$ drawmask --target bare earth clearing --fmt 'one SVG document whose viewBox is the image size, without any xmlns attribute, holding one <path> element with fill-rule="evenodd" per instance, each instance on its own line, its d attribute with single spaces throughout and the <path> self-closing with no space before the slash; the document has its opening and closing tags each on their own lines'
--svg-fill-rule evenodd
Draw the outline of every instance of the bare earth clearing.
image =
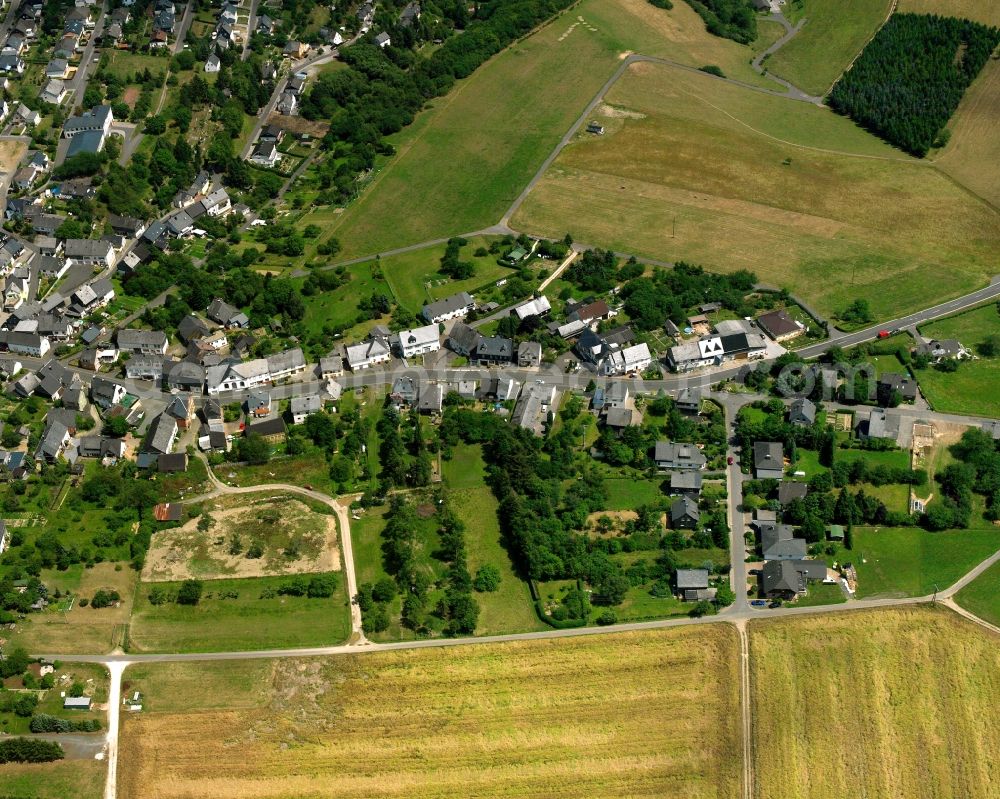
<svg viewBox="0 0 1000 799">
<path fill-rule="evenodd" d="M 287 495 L 246 495 L 221 498 L 204 503 L 202 517 L 191 519 L 182 526 L 154 534 L 141 577 L 146 582 L 238 577 L 242 578 L 336 571 L 341 568 L 336 519 L 334 515 L 318 513 L 300 500 Z M 255 541 L 264 549 L 261 557 L 247 557 L 247 551 Z M 203 516 L 211 517 L 213 524 L 208 531 L 198 529 Z M 234 536 L 239 539 L 238 551 L 232 545 Z M 288 554 L 290 544 L 298 554 Z"/>
</svg>

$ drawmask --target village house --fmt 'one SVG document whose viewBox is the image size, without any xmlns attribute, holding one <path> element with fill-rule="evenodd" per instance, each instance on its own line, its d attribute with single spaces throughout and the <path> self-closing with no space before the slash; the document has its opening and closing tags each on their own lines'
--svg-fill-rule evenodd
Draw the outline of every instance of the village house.
<svg viewBox="0 0 1000 799">
<path fill-rule="evenodd" d="M 441 347 L 437 323 L 409 330 L 401 330 L 395 338 L 401 358 L 411 358 L 438 351 Z"/>
<path fill-rule="evenodd" d="M 756 479 L 779 479 L 783 478 L 784 469 L 783 448 L 781 444 L 776 442 L 769 442 L 759 441 L 754 443 L 753 454 L 753 465 Z"/>
<path fill-rule="evenodd" d="M 421 313 L 428 322 L 434 324 L 465 317 L 476 307 L 473 297 L 464 291 L 441 300 L 425 305 Z"/>
<path fill-rule="evenodd" d="M 695 444 L 664 441 L 657 441 L 654 450 L 654 461 L 659 470 L 700 470 L 705 468 L 707 461 L 705 456 Z"/>
<path fill-rule="evenodd" d="M 803 324 L 791 318 L 785 309 L 780 309 L 762 315 L 756 319 L 757 326 L 775 341 L 780 343 L 791 340 L 805 333 L 806 328 Z"/>
</svg>

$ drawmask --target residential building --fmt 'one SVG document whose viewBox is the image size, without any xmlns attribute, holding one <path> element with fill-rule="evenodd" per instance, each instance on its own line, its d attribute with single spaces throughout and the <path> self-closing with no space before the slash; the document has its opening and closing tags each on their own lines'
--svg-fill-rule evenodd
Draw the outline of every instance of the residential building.
<svg viewBox="0 0 1000 799">
<path fill-rule="evenodd" d="M 808 493 L 808 485 L 803 482 L 788 480 L 783 480 L 778 487 L 778 502 L 783 508 L 793 501 L 804 499 Z"/>
<path fill-rule="evenodd" d="M 174 389 L 201 394 L 205 383 L 205 368 L 200 364 L 186 360 L 172 364 L 166 374 L 166 385 L 168 389 Z"/>
<path fill-rule="evenodd" d="M 539 383 L 534 383 L 524 389 L 515 406 L 511 419 L 513 424 L 528 430 L 538 436 L 543 435 L 550 416 L 556 406 L 557 394 L 556 388 Z"/>
<path fill-rule="evenodd" d="M 246 436 L 257 435 L 261 436 L 264 440 L 273 445 L 281 443 L 285 440 L 287 433 L 287 429 L 284 420 L 279 416 L 272 417 L 258 421 L 254 421 L 247 425 L 245 432 Z"/>
<path fill-rule="evenodd" d="M 175 442 L 178 434 L 177 421 L 166 413 L 162 413 L 152 421 L 146 437 L 146 443 L 149 450 L 159 453 L 169 453 Z"/>
<path fill-rule="evenodd" d="M 678 497 L 671 503 L 670 512 L 671 527 L 675 529 L 693 529 L 697 527 L 700 517 L 700 513 L 697 501 L 690 496 L 685 494 Z"/>
<path fill-rule="evenodd" d="M 290 409 L 294 425 L 304 423 L 307 417 L 322 410 L 323 406 L 322 398 L 317 393 L 305 396 L 292 398 L 290 404 Z"/>
<path fill-rule="evenodd" d="M 422 314 L 429 323 L 440 323 L 454 319 L 463 318 L 475 308 L 475 302 L 471 295 L 465 292 L 462 292 L 426 305 L 422 308 Z"/>
<path fill-rule="evenodd" d="M 470 357 L 475 351 L 481 337 L 478 331 L 463 322 L 457 322 L 452 328 L 447 338 L 446 343 L 449 348 L 459 356 Z"/>
<path fill-rule="evenodd" d="M 126 376 L 130 379 L 140 379 L 160 381 L 163 377 L 165 365 L 163 357 L 156 355 L 135 355 L 128 360 L 125 366 Z"/>
<path fill-rule="evenodd" d="M 547 315 L 551 310 L 551 306 L 547 298 L 543 295 L 532 299 L 514 307 L 512 312 L 520 321 L 533 316 L 540 316 Z"/>
<path fill-rule="evenodd" d="M 811 426 L 815 423 L 816 417 L 816 405 L 810 400 L 806 398 L 797 398 L 791 404 L 789 410 L 789 422 L 799 426 Z"/>
<path fill-rule="evenodd" d="M 694 444 L 665 441 L 657 441 L 654 450 L 654 461 L 659 470 L 700 470 L 705 468 L 707 459 L 700 449 Z"/>
<path fill-rule="evenodd" d="M 258 142 L 253 151 L 249 160 L 257 165 L 269 168 L 274 168 L 280 160 L 280 154 L 274 142 Z"/>
<path fill-rule="evenodd" d="M 369 368 L 380 363 L 388 363 L 391 359 L 390 349 L 382 339 L 373 338 L 365 342 L 349 346 L 346 349 L 348 364 L 352 371 L 356 371 Z"/>
<path fill-rule="evenodd" d="M 420 388 L 419 397 L 417 403 L 417 409 L 419 413 L 427 415 L 438 415 L 442 412 L 444 394 L 443 387 L 439 384 L 425 384 Z"/>
<path fill-rule="evenodd" d="M 685 470 L 674 470 L 670 472 L 669 482 L 670 480 L 669 494 L 673 496 L 688 495 L 695 497 L 700 495 L 703 480 L 701 471 Z"/>
<path fill-rule="evenodd" d="M 916 399 L 918 388 L 916 381 L 907 375 L 896 373 L 883 373 L 878 379 L 876 390 L 877 399 L 880 404 L 886 406 L 898 404 L 896 400 L 904 402 L 912 402 Z"/>
<path fill-rule="evenodd" d="M 419 397 L 419 390 L 417 381 L 415 377 L 406 375 L 395 378 L 389 394 L 389 399 L 397 410 L 401 410 L 410 407 L 414 407 Z"/>
<path fill-rule="evenodd" d="M 194 314 L 189 314 L 182 319 L 178 326 L 178 335 L 181 340 L 186 343 L 199 339 L 210 334 L 211 329 L 207 323 L 199 317 Z"/>
<path fill-rule="evenodd" d="M 91 382 L 91 401 L 100 408 L 106 410 L 121 403 L 127 392 L 123 385 L 101 377 L 95 377 Z"/>
<path fill-rule="evenodd" d="M 122 329 L 117 332 L 116 338 L 119 349 L 124 352 L 147 355 L 163 355 L 167 352 L 168 342 L 166 334 L 162 331 L 152 331 L 132 329 Z"/>
<path fill-rule="evenodd" d="M 480 337 L 474 353 L 473 360 L 477 363 L 485 366 L 511 363 L 514 356 L 514 347 L 512 339 L 503 337 L 491 336 L 489 337 Z"/>
<path fill-rule="evenodd" d="M 45 356 L 51 350 L 51 344 L 49 339 L 36 333 L 12 331 L 4 331 L 8 350 L 12 353 L 40 358 Z"/>
<path fill-rule="evenodd" d="M 189 394 L 185 396 L 174 396 L 168 403 L 164 413 L 174 419 L 180 430 L 186 430 L 194 418 L 194 400 L 192 395 Z"/>
<path fill-rule="evenodd" d="M 761 572 L 760 585 L 762 594 L 766 597 L 771 598 L 790 600 L 806 593 L 809 580 L 826 580 L 827 572 L 826 564 L 821 561 L 813 561 L 801 560 L 783 560 L 766 562 Z"/>
<path fill-rule="evenodd" d="M 343 358 L 338 355 L 333 355 L 321 358 L 318 365 L 320 379 L 327 380 L 338 377 L 343 374 Z"/>
<path fill-rule="evenodd" d="M 803 538 L 795 537 L 791 526 L 774 522 L 754 522 L 760 537 L 761 553 L 764 560 L 792 560 L 805 557 L 807 550 L 807 541 Z"/>
<path fill-rule="evenodd" d="M 114 120 L 111 107 L 107 105 L 99 105 L 80 115 L 69 118 L 64 124 L 62 134 L 64 138 L 72 138 L 83 133 L 92 132 L 99 132 L 103 142 L 103 137 L 107 135 Z"/>
<path fill-rule="evenodd" d="M 233 362 L 227 361 L 206 370 L 206 382 L 209 395 L 216 395 L 223 392 L 247 390 L 272 382 L 266 359 L 256 359 L 245 362 Z"/>
<path fill-rule="evenodd" d="M 713 595 L 709 588 L 709 571 L 705 569 L 677 569 L 676 574 L 676 583 L 677 593 L 686 601 L 698 601 L 710 599 Z"/>
<path fill-rule="evenodd" d="M 304 355 L 300 348 L 294 348 L 267 356 L 266 360 L 271 382 L 275 382 L 305 371 L 306 366 Z"/>
<path fill-rule="evenodd" d="M 430 324 L 410 330 L 401 330 L 397 338 L 400 355 L 404 358 L 411 358 L 438 351 L 441 347 L 438 324 Z"/>
<path fill-rule="evenodd" d="M 542 359 L 542 348 L 539 342 L 523 341 L 518 345 L 517 354 L 517 362 L 519 367 L 524 368 L 536 367 L 540 366 Z"/>
<path fill-rule="evenodd" d="M 784 465 L 783 448 L 781 443 L 758 441 L 754 443 L 753 460 L 755 475 L 756 479 L 782 479 L 784 472 Z"/>
<path fill-rule="evenodd" d="M 740 333 L 722 336 L 718 335 L 704 336 L 697 340 L 673 346 L 668 350 L 667 363 L 674 371 L 685 372 L 700 368 L 718 366 L 728 362 L 757 360 L 765 357 L 767 346 L 764 336 L 754 333 Z"/>
<path fill-rule="evenodd" d="M 683 388 L 679 393 L 675 402 L 677 409 L 683 413 L 696 415 L 700 412 L 702 397 L 702 390 L 699 388 Z"/>
<path fill-rule="evenodd" d="M 114 263 L 114 250 L 111 243 L 103 240 L 83 239 L 69 239 L 65 241 L 64 250 L 66 257 L 74 262 L 94 266 L 111 267 Z"/>
<path fill-rule="evenodd" d="M 214 321 L 228 328 L 245 328 L 249 326 L 249 318 L 237 308 L 227 303 L 220 299 L 215 299 L 209 306 L 206 312 L 207 316 Z"/>
<path fill-rule="evenodd" d="M 212 53 L 207 59 L 205 64 L 204 71 L 207 73 L 218 73 L 221 68 L 221 61 L 216 53 Z"/>
<path fill-rule="evenodd" d="M 803 324 L 791 318 L 784 308 L 761 315 L 756 320 L 757 325 L 769 336 L 777 342 L 789 341 L 805 333 L 806 328 Z"/>
</svg>

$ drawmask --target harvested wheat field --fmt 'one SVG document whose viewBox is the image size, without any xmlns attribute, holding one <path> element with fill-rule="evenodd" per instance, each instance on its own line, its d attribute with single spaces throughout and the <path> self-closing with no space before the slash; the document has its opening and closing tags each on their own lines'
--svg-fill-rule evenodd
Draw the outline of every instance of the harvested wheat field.
<svg viewBox="0 0 1000 799">
<path fill-rule="evenodd" d="M 13 174 L 16 169 L 18 164 L 27 151 L 27 142 L 17 139 L 0 139 L 0 173 L 8 176 Z"/>
<path fill-rule="evenodd" d="M 816 616 L 772 622 L 751 622 L 751 639 L 756 795 L 760 799 L 827 799 L 856 796 L 868 799 L 983 799 L 1000 796 L 1000 738 L 996 737 L 1000 702 L 1000 638 L 947 610 L 923 607 Z"/>
<path fill-rule="evenodd" d="M 153 538 L 142 573 L 143 582 L 176 581 L 190 578 L 209 579 L 255 577 L 336 571 L 340 569 L 339 545 L 336 517 L 322 505 L 308 503 L 289 494 L 265 493 L 223 497 L 203 503 L 200 515 L 187 521 L 183 526 L 158 532 Z"/>
<path fill-rule="evenodd" d="M 738 796 L 740 777 L 736 634 L 728 625 L 707 625 L 692 629 L 354 655 L 327 659 L 284 660 L 263 666 L 225 663 L 145 665 L 125 675 L 143 693 L 148 712 L 124 719 L 119 795 L 123 799 L 161 799 L 187 797 L 295 799 L 350 797 L 550 797 L 554 796 L 633 797 L 695 796 L 704 799 Z M 183 689 L 204 684 L 214 687 L 209 691 Z M 239 709 L 226 711 L 228 694 Z"/>
</svg>

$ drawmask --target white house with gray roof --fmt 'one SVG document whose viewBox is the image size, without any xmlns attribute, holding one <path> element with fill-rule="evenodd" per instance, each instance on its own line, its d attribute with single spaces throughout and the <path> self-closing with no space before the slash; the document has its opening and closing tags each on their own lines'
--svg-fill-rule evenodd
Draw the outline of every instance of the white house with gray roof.
<svg viewBox="0 0 1000 799">
<path fill-rule="evenodd" d="M 422 310 L 422 314 L 429 323 L 439 323 L 467 316 L 475 307 L 474 299 L 465 291 L 428 304 Z"/>
</svg>

